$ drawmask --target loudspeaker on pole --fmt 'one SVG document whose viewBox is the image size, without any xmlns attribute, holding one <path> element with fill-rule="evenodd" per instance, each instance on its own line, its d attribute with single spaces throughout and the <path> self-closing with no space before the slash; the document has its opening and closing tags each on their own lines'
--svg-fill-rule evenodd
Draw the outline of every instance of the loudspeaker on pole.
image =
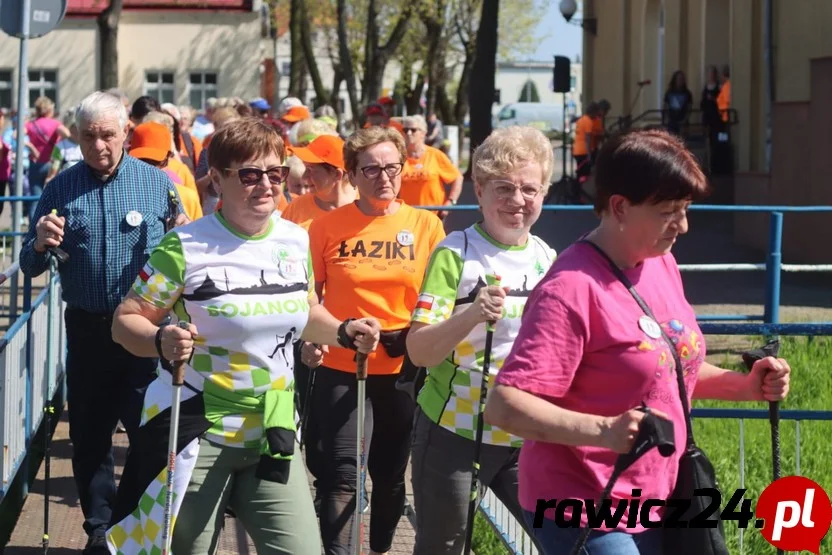
<svg viewBox="0 0 832 555">
<path fill-rule="evenodd" d="M 559 93 L 563 93 L 570 92 L 571 88 L 570 58 L 563 56 L 555 56 L 554 75 L 553 83 L 554 85 L 554 92 Z"/>
</svg>

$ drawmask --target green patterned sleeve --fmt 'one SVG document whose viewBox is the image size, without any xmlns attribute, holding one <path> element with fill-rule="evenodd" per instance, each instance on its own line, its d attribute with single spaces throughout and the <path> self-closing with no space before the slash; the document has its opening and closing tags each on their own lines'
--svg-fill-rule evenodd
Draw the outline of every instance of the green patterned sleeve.
<svg viewBox="0 0 832 555">
<path fill-rule="evenodd" d="M 457 291 L 463 268 L 463 260 L 455 251 L 447 247 L 439 246 L 431 256 L 417 303 L 412 316 L 412 321 L 427 324 L 433 324 L 441 322 L 450 318 L 454 307 Z"/>
<path fill-rule="evenodd" d="M 178 299 L 184 289 L 185 260 L 181 243 L 177 232 L 170 232 L 162 240 L 152 253 L 148 261 L 137 277 L 133 285 L 133 291 L 144 300 L 159 308 L 170 309 Z"/>
</svg>

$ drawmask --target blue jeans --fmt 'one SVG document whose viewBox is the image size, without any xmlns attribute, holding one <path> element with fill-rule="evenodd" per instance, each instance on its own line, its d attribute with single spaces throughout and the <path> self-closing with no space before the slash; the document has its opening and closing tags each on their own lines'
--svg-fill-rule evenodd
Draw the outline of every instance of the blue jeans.
<svg viewBox="0 0 832 555">
<path fill-rule="evenodd" d="M 41 195 L 52 163 L 31 163 L 29 169 L 29 176 L 30 194 L 33 196 Z M 30 226 L 35 226 L 34 215 L 39 201 L 33 201 L 27 203 L 26 211 L 30 222 Z"/>
<path fill-rule="evenodd" d="M 635 534 L 618 531 L 606 532 L 594 529 L 591 533 L 580 555 L 662 555 L 662 534 L 663 530 L 659 528 Z M 581 528 L 561 528 L 552 520 L 544 518 L 543 528 L 534 529 L 535 536 L 545 555 L 561 555 L 570 553 L 581 532 Z M 525 519 L 530 529 L 534 521 L 534 512 L 524 510 Z"/>
</svg>

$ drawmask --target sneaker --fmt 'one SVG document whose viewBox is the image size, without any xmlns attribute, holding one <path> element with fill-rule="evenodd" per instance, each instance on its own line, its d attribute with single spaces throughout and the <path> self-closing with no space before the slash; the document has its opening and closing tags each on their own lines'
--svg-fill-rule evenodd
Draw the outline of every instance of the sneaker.
<svg viewBox="0 0 832 555">
<path fill-rule="evenodd" d="M 107 546 L 106 539 L 103 535 L 94 535 L 89 537 L 85 548 L 82 553 L 84 555 L 109 555 L 109 550 Z"/>
<path fill-rule="evenodd" d="M 125 426 L 124 426 L 120 420 L 119 420 L 117 424 L 117 425 L 116 429 L 118 433 L 126 433 L 127 431 Z"/>
</svg>

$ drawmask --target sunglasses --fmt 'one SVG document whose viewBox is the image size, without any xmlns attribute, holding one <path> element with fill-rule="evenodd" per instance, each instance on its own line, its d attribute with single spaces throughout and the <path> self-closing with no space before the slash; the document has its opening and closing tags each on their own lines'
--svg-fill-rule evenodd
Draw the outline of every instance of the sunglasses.
<svg viewBox="0 0 832 555">
<path fill-rule="evenodd" d="M 278 185 L 285 182 L 288 177 L 290 169 L 288 166 L 275 166 L 264 170 L 257 168 L 240 168 L 236 169 L 226 168 L 226 171 L 237 173 L 239 179 L 242 184 L 248 186 L 256 185 L 261 182 L 264 174 L 266 174 L 270 183 L 274 185 Z"/>
<path fill-rule="evenodd" d="M 418 128 L 403 128 L 403 132 L 407 134 L 408 133 L 416 133 L 422 130 Z"/>
</svg>

